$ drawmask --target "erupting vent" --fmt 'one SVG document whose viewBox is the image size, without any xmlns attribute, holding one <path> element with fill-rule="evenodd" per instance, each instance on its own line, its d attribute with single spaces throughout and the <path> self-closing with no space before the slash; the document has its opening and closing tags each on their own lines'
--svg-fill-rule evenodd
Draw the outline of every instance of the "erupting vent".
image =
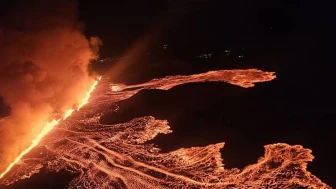
<svg viewBox="0 0 336 189">
<path fill-rule="evenodd" d="M 222 70 L 186 76 L 171 76 L 154 80 L 141 84 L 129 86 L 120 84 L 110 84 L 107 78 L 103 78 L 91 96 L 90 102 L 79 111 L 71 111 L 54 129 L 37 144 L 36 153 L 30 153 L 28 157 L 22 157 L 12 169 L 1 179 L 1 183 L 10 184 L 20 179 L 29 178 L 32 174 L 38 173 L 42 166 L 51 171 L 58 171 L 63 169 L 80 174 L 70 182 L 69 188 L 146 188 L 159 189 L 182 188 L 209 188 L 213 189 L 234 188 L 298 188 L 302 187 L 318 189 L 327 189 L 331 188 L 306 170 L 307 162 L 312 161 L 313 157 L 310 150 L 298 145 L 292 146 L 283 143 L 266 145 L 264 156 L 255 164 L 250 165 L 241 170 L 224 168 L 219 150 L 224 147 L 224 143 L 213 144 L 203 147 L 184 148 L 167 153 L 161 153 L 160 149 L 151 144 L 144 144 L 148 140 L 152 139 L 158 134 L 169 134 L 171 131 L 167 120 L 158 120 L 151 116 L 136 118 L 129 122 L 112 125 L 99 124 L 100 117 L 111 111 L 116 111 L 111 108 L 114 103 L 131 97 L 143 89 L 158 89 L 167 90 L 175 86 L 192 82 L 206 82 L 211 81 L 226 82 L 243 87 L 253 87 L 254 83 L 269 81 L 275 78 L 272 72 L 265 72 L 254 69 L 248 70 Z M 84 104 L 89 100 L 89 94 Z"/>
</svg>

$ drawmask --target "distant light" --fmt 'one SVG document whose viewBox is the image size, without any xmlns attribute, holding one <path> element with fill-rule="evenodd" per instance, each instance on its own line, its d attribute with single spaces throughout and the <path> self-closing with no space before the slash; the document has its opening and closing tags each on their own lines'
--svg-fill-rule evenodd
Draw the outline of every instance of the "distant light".
<svg viewBox="0 0 336 189">
<path fill-rule="evenodd" d="M 228 49 L 226 51 L 225 49 L 226 56 L 229 56 L 230 55 L 230 51 L 232 50 Z"/>
<path fill-rule="evenodd" d="M 197 58 L 207 58 L 205 59 L 210 58 L 211 58 L 212 54 L 213 53 L 209 53 L 207 54 L 203 54 L 196 57 Z"/>
</svg>

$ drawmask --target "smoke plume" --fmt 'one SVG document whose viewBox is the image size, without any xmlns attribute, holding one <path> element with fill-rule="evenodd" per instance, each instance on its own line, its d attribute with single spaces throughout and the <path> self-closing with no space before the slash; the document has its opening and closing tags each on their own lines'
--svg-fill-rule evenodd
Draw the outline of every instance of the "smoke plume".
<svg viewBox="0 0 336 189">
<path fill-rule="evenodd" d="M 32 139 L 41 131 L 43 127 L 49 120 L 61 118 L 65 111 L 71 108 L 76 108 L 94 80 L 89 75 L 88 65 L 90 60 L 97 58 L 98 49 L 101 44 L 100 39 L 93 37 L 88 40 L 82 32 L 83 28 L 83 24 L 77 20 L 77 5 L 75 1 L 32 1 L 23 5 L 16 6 L 14 11 L 10 11 L 1 18 L 0 27 L 0 94 L 3 98 L 5 103 L 10 107 L 10 116 L 0 121 L 0 172 L 2 172 L 15 157 L 25 148 L 29 145 Z"/>
</svg>

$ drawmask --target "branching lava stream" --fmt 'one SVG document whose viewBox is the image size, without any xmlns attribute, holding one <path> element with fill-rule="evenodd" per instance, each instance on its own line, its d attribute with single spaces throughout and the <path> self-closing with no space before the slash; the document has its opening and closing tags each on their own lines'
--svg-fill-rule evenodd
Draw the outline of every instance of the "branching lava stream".
<svg viewBox="0 0 336 189">
<path fill-rule="evenodd" d="M 275 76 L 273 72 L 266 72 L 255 69 L 247 70 L 222 70 L 186 76 L 171 76 L 136 85 L 110 84 L 108 77 L 103 77 L 91 95 L 90 102 L 78 111 L 68 110 L 71 112 L 47 136 L 43 138 L 36 148 L 36 152 L 23 157 L 0 181 L 0 182 L 8 185 L 20 179 L 26 179 L 44 167 L 49 171 L 58 171 L 63 169 L 80 174 L 70 182 L 69 188 L 129 188 L 133 189 L 146 188 L 158 189 L 181 188 L 209 188 L 213 189 L 234 188 L 298 188 L 303 187 L 317 189 L 330 189 L 330 187 L 306 170 L 308 162 L 314 160 L 310 150 L 298 145 L 293 146 L 281 143 L 268 145 L 265 146 L 265 154 L 254 164 L 248 166 L 241 170 L 237 169 L 225 169 L 219 150 L 224 147 L 224 143 L 212 144 L 202 147 L 183 148 L 167 153 L 162 153 L 159 148 L 145 142 L 152 139 L 159 134 L 168 134 L 172 132 L 166 120 L 158 120 L 151 116 L 136 118 L 126 123 L 108 125 L 99 123 L 100 117 L 111 111 L 119 111 L 112 108 L 114 103 L 129 98 L 144 89 L 158 89 L 167 90 L 175 86 L 192 82 L 225 82 L 247 88 L 253 87 L 255 83 L 273 80 Z"/>
</svg>

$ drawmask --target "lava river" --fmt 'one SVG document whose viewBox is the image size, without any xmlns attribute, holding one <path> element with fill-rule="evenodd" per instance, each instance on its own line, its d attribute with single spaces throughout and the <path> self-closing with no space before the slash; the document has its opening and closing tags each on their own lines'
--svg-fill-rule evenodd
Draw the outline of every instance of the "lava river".
<svg viewBox="0 0 336 189">
<path fill-rule="evenodd" d="M 132 189 L 147 188 L 152 189 L 189 188 L 209 188 L 213 189 L 234 188 L 300 188 L 327 189 L 331 188 L 306 170 L 308 162 L 312 161 L 313 157 L 310 150 L 298 145 L 293 146 L 282 143 L 266 145 L 264 155 L 257 162 L 242 169 L 225 169 L 221 158 L 220 149 L 224 147 L 224 143 L 211 144 L 203 147 L 182 148 L 168 153 L 163 153 L 153 144 L 144 143 L 159 134 L 168 134 L 172 132 L 167 120 L 159 120 L 151 116 L 135 118 L 129 122 L 111 125 L 100 124 L 100 117 L 112 111 L 116 111 L 114 104 L 119 101 L 127 99 L 144 89 L 155 89 L 168 90 L 175 86 L 192 82 L 225 82 L 246 88 L 253 87 L 255 83 L 273 80 L 275 76 L 273 72 L 266 72 L 255 69 L 248 70 L 221 70 L 186 76 L 171 76 L 136 85 L 111 84 L 107 77 L 103 77 L 93 92 L 89 101 L 80 111 L 75 111 L 67 119 L 60 122 L 39 144 L 33 151 L 25 156 L 2 178 L 0 182 L 8 185 L 21 179 L 27 179 L 32 175 L 39 172 L 42 167 L 49 171 L 58 171 L 64 169 L 79 175 L 69 183 L 69 188 L 128 188 Z"/>
</svg>

